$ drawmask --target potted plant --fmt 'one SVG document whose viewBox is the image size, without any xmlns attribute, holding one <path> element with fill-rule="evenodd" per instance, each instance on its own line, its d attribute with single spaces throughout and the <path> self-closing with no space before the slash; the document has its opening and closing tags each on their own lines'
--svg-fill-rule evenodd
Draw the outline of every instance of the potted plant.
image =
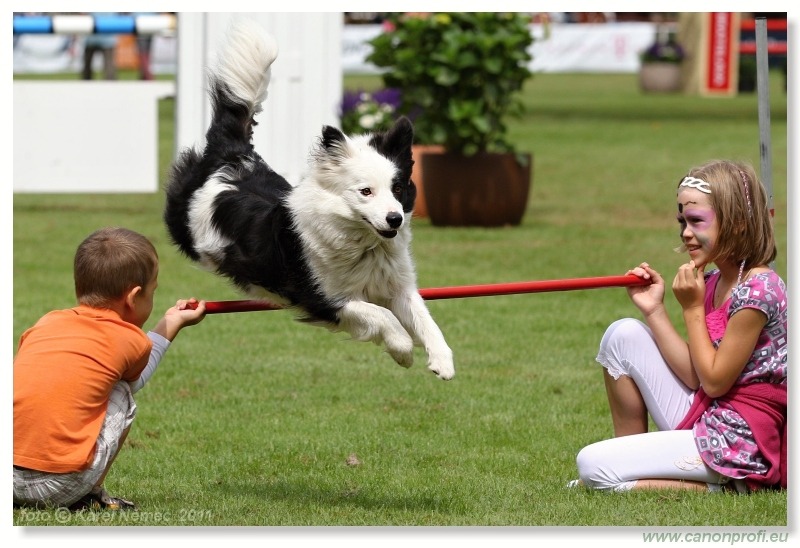
<svg viewBox="0 0 800 548">
<path fill-rule="evenodd" d="M 669 32 L 665 33 L 658 31 L 654 42 L 642 52 L 640 56 L 641 64 L 639 74 L 640 88 L 646 92 L 675 92 L 681 90 L 681 66 L 685 56 L 684 48 L 677 42 L 674 33 Z"/>
<path fill-rule="evenodd" d="M 526 208 L 531 176 L 532 154 L 518 152 L 507 138 L 507 118 L 524 112 L 519 93 L 529 76 L 530 46 L 533 42 L 527 14 L 519 13 L 468 12 L 464 13 L 393 14 L 388 15 L 385 31 L 370 41 L 372 48 L 367 60 L 381 69 L 384 85 L 402 90 L 399 111 L 414 120 L 417 142 L 442 146 L 445 152 L 439 154 L 426 154 L 421 158 L 425 175 L 424 194 L 429 217 L 434 225 L 470 225 L 495 226 L 519 224 Z"/>
</svg>

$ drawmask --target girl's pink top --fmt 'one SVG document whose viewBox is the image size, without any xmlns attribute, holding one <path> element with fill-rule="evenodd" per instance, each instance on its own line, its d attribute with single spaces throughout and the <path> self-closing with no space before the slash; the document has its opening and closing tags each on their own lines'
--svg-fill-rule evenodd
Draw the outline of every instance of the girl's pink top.
<svg viewBox="0 0 800 548">
<path fill-rule="evenodd" d="M 752 487 L 766 481 L 772 483 L 787 473 L 781 469 L 781 452 L 785 452 L 787 361 L 788 354 L 787 335 L 788 308 L 785 283 L 774 271 L 758 274 L 738 285 L 722 306 L 714 310 L 713 297 L 720 273 L 717 269 L 706 275 L 705 311 L 709 334 L 715 347 L 719 346 L 730 318 L 739 311 L 746 308 L 758 309 L 766 315 L 767 320 L 753 352 L 730 393 L 722 398 L 710 399 L 700 390 L 690 411 L 678 428 L 692 428 L 700 455 L 708 466 L 721 474 L 733 478 L 748 478 Z"/>
</svg>

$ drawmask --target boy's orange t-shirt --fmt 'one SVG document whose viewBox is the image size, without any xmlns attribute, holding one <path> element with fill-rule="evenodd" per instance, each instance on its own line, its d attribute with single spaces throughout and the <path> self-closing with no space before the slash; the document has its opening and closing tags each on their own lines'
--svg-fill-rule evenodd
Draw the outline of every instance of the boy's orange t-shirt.
<svg viewBox="0 0 800 548">
<path fill-rule="evenodd" d="M 147 364 L 152 345 L 147 335 L 138 327 L 121 319 L 114 311 L 81 306 L 70 309 L 53 311 L 45 315 L 22 335 L 13 366 L 14 415 L 13 419 L 14 465 L 46 472 L 65 473 L 86 469 L 93 461 L 95 445 L 107 410 L 109 395 L 119 380 L 136 381 Z"/>
</svg>

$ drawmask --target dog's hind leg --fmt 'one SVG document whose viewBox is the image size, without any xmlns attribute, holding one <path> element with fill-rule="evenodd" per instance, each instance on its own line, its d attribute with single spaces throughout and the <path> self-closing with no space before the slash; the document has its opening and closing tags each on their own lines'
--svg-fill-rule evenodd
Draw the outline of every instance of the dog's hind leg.
<svg viewBox="0 0 800 548">
<path fill-rule="evenodd" d="M 453 362 L 453 354 L 440 329 L 432 317 L 422 298 L 415 289 L 396 297 L 390 306 L 391 310 L 414 340 L 423 346 L 428 356 L 428 369 L 435 373 L 438 377 L 444 380 L 451 380 L 455 373 Z"/>
<path fill-rule="evenodd" d="M 371 341 L 377 344 L 385 344 L 387 351 L 398 364 L 404 367 L 410 367 L 413 363 L 413 355 L 414 341 L 395 316 L 387 309 L 374 304 L 363 301 L 348 301 L 339 312 L 338 331 L 346 331 L 357 341 Z"/>
</svg>

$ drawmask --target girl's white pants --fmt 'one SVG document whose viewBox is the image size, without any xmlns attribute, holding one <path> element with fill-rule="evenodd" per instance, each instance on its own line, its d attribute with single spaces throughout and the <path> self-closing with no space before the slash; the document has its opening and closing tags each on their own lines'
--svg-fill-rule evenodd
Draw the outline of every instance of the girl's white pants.
<svg viewBox="0 0 800 548">
<path fill-rule="evenodd" d="M 607 330 L 601 342 L 597 360 L 615 380 L 624 375 L 630 377 L 639 389 L 648 411 L 660 431 L 614 438 L 592 444 L 581 450 L 577 456 L 577 465 L 580 478 L 586 486 L 603 490 L 626 491 L 632 489 L 639 479 L 661 479 L 684 480 L 708 483 L 710 490 L 718 490 L 729 478 L 722 476 L 705 465 L 701 459 L 691 430 L 672 430 L 687 413 L 695 392 L 684 385 L 672 372 L 660 353 L 649 328 L 639 320 L 628 318 L 614 322 Z"/>
</svg>

